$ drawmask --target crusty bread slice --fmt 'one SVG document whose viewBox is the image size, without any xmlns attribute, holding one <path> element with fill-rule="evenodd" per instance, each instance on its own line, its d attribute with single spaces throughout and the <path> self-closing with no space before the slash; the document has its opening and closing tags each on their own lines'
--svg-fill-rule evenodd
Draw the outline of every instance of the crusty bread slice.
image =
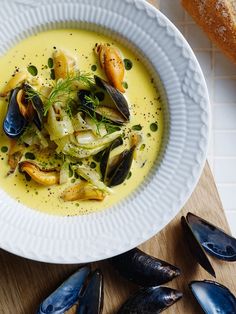
<svg viewBox="0 0 236 314">
<path fill-rule="evenodd" d="M 223 52 L 228 56 L 236 63 L 236 0 L 182 0 L 182 4 L 187 11 L 194 19 L 203 29 L 208 35 L 211 40 L 222 49 Z"/>
</svg>

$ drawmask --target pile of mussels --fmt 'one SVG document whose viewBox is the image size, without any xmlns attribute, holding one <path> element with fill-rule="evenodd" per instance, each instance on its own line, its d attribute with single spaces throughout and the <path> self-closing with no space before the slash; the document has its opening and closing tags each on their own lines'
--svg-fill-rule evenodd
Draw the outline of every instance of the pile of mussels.
<svg viewBox="0 0 236 314">
<path fill-rule="evenodd" d="M 153 314 L 160 313 L 180 299 L 182 297 L 182 293 L 176 290 L 161 285 L 168 282 L 180 274 L 180 269 L 166 262 L 146 254 L 137 248 L 112 258 L 108 261 L 117 270 L 120 275 L 140 286 L 139 290 L 124 303 L 116 314 Z M 41 303 L 37 313 L 42 314 L 50 313 L 53 314 L 61 314 L 66 312 L 76 304 L 76 314 L 98 314 L 102 313 L 103 303 L 103 277 L 101 271 L 98 269 L 92 272 L 89 265 L 81 268 L 66 280 L 63 284 Z M 189 247 L 193 255 L 202 267 L 215 277 L 215 272 L 204 251 L 215 257 L 227 261 L 236 261 L 236 239 L 227 234 L 222 230 L 203 219 L 195 215 L 188 213 L 186 217 L 182 217 L 181 221 L 184 233 L 188 241 Z M 226 287 L 214 281 L 205 280 L 203 281 L 194 281 L 189 284 L 190 289 L 203 310 L 207 314 L 236 314 L 236 298 Z"/>
</svg>

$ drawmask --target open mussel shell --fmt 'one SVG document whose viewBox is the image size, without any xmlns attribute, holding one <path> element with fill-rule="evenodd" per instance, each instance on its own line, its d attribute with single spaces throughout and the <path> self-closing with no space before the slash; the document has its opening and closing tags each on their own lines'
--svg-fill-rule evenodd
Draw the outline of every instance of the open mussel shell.
<svg viewBox="0 0 236 314">
<path fill-rule="evenodd" d="M 120 136 L 119 138 L 115 139 L 108 148 L 107 148 L 102 156 L 100 163 L 100 169 L 102 176 L 103 181 L 105 182 L 107 181 L 108 167 L 108 163 L 110 155 L 112 150 L 123 144 L 123 140 Z"/>
<path fill-rule="evenodd" d="M 140 313 L 156 314 L 161 312 L 176 302 L 182 297 L 182 293 L 176 290 L 166 287 L 151 287 L 147 288 L 143 288 L 141 289 L 129 299 L 125 303 L 118 312 L 118 314 L 142 314 Z"/>
<path fill-rule="evenodd" d="M 3 122 L 3 129 L 6 135 L 11 138 L 18 138 L 24 131 L 27 124 L 27 122 L 20 112 L 19 107 L 17 103 L 17 95 L 20 89 L 21 88 L 15 88 L 11 93 L 9 99 L 8 110 L 5 118 Z"/>
<path fill-rule="evenodd" d="M 194 281 L 189 284 L 190 289 L 203 310 L 207 314 L 236 314 L 236 300 L 235 296 L 231 293 L 229 289 L 222 285 L 213 281 L 206 280 L 202 281 Z"/>
<path fill-rule="evenodd" d="M 160 260 L 145 253 L 137 248 L 133 249 L 120 255 L 114 257 L 109 260 L 113 266 L 119 273 L 119 274 L 127 279 L 132 281 L 141 286 L 146 287 L 157 286 L 166 283 L 170 281 L 175 277 L 180 275 L 180 269 L 164 261 Z"/>
<path fill-rule="evenodd" d="M 90 267 L 83 267 L 71 276 L 56 290 L 48 297 L 42 302 L 38 310 L 37 314 L 46 314 L 50 313 L 57 314 L 63 314 L 73 306 L 77 301 L 80 293 L 84 286 L 84 284 L 90 272 Z"/>
<path fill-rule="evenodd" d="M 79 314 L 98 314 L 102 313 L 103 303 L 103 278 L 102 274 L 99 270 L 95 270 L 92 275 L 87 287 L 86 288 L 84 292 L 79 299 L 79 304 L 78 309 L 76 313 Z"/>
<path fill-rule="evenodd" d="M 103 89 L 108 93 L 112 100 L 115 106 L 115 107 L 123 117 L 124 121 L 124 122 L 128 122 L 130 118 L 130 116 L 129 107 L 126 99 L 122 93 L 118 90 L 112 86 L 104 80 L 97 76 L 94 76 L 95 82 L 97 86 Z"/>
<path fill-rule="evenodd" d="M 193 256 L 202 267 L 209 273 L 213 276 L 216 277 L 215 274 L 215 272 L 210 262 L 203 249 L 201 245 L 198 241 L 191 229 L 191 228 L 185 218 L 186 217 L 182 217 L 181 220 L 181 222 L 185 237 L 186 240 L 190 251 Z"/>
<path fill-rule="evenodd" d="M 92 95 L 91 91 L 87 90 L 82 90 L 84 89 L 80 90 L 79 90 L 77 94 L 79 102 L 81 107 L 84 107 L 92 113 L 94 112 L 94 108 L 95 109 L 93 104 L 87 100 L 87 97 L 92 97 Z"/>
<path fill-rule="evenodd" d="M 125 150 L 115 158 L 115 162 L 110 164 L 109 166 L 107 180 L 107 184 L 109 187 L 113 187 L 119 185 L 124 182 L 128 175 L 132 166 L 133 158 L 135 147 L 133 147 L 128 150 Z"/>
<path fill-rule="evenodd" d="M 236 261 L 236 239 L 231 236 L 227 234 L 221 229 L 217 227 L 205 220 L 191 213 L 188 213 L 186 218 L 189 225 L 191 229 L 195 236 L 207 253 L 219 259 L 227 261 Z"/>
<path fill-rule="evenodd" d="M 34 109 L 34 114 L 33 121 L 39 130 L 43 129 L 42 128 L 44 113 L 43 103 L 41 99 L 37 93 L 35 93 L 33 89 L 30 85 L 24 84 L 24 86 L 23 87 L 27 96 L 27 94 L 32 95 L 29 100 L 29 96 L 25 98 L 29 101 L 31 101 L 31 103 Z"/>
</svg>

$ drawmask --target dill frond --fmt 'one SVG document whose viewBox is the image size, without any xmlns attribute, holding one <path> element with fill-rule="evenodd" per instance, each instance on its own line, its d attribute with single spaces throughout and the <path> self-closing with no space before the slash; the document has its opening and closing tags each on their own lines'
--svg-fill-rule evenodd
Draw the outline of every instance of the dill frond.
<svg viewBox="0 0 236 314">
<path fill-rule="evenodd" d="M 74 92 L 76 83 L 81 83 L 89 87 L 90 87 L 95 84 L 94 83 L 93 79 L 90 74 L 80 74 L 76 76 L 72 77 L 69 76 L 65 79 L 60 79 L 56 81 L 50 94 L 45 104 L 44 111 L 44 115 L 47 115 L 47 113 L 51 106 L 58 101 L 64 100 L 62 101 L 66 104 L 68 104 L 69 103 L 72 97 L 71 96 L 72 92 Z"/>
</svg>

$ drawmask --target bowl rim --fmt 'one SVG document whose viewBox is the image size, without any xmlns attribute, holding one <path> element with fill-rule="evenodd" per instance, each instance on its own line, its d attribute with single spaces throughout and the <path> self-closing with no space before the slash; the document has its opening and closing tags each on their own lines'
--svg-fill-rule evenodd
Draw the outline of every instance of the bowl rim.
<svg viewBox="0 0 236 314">
<path fill-rule="evenodd" d="M 141 52 L 154 62 L 156 50 L 165 62 L 163 67 L 158 63 L 158 71 L 166 89 L 170 115 L 170 136 L 163 159 L 159 167 L 154 169 L 152 179 L 139 187 L 130 198 L 104 212 L 87 216 L 71 217 L 63 217 L 51 216 L 27 209 L 25 206 L 19 206 L 15 212 L 16 202 L 8 197 L 4 192 L 0 191 L 1 199 L 7 201 L 7 205 L 1 200 L 2 212 L 0 214 L 0 246 L 4 249 L 18 255 L 35 260 L 54 263 L 80 263 L 89 262 L 106 258 L 122 253 L 138 245 L 147 240 L 159 231 L 174 218 L 191 194 L 200 176 L 205 162 L 208 143 L 210 119 L 209 99 L 205 80 L 197 60 L 189 45 L 175 26 L 160 12 L 144 0 L 123 0 L 119 2 L 108 0 L 53 0 L 48 4 L 43 0 L 40 6 L 30 7 L 19 20 L 14 22 L 7 18 L 0 27 L 0 54 L 7 50 L 14 42 L 19 41 L 36 30 L 43 30 L 49 27 L 60 26 L 65 27 L 72 24 L 90 29 L 96 25 L 102 26 L 108 33 L 121 41 L 128 37 L 124 28 L 127 21 L 127 10 L 129 14 L 129 26 L 130 30 L 129 39 L 134 45 L 138 46 Z M 150 30 L 138 28 L 138 18 L 148 23 Z M 152 202 L 147 200 L 147 196 L 159 202 L 159 209 L 151 210 Z M 175 183 L 170 181 L 178 171 L 182 174 L 185 181 L 177 178 Z M 160 32 L 163 43 L 156 41 L 154 30 Z M 162 190 L 167 187 L 167 182 L 171 182 L 170 191 L 164 190 L 164 195 L 159 195 Z M 165 51 L 164 43 L 174 49 L 173 53 Z M 161 209 L 166 209 L 157 223 L 154 219 L 158 219 L 156 211 L 161 215 Z M 190 116 L 190 107 L 196 114 L 197 118 Z M 142 195 L 137 205 L 136 198 L 141 190 Z M 173 167 L 173 158 L 179 158 L 178 163 Z M 149 211 L 150 217 L 145 217 L 145 206 Z M 186 144 L 191 145 L 191 139 L 195 146 L 186 149 Z M 130 209 L 130 213 L 124 212 L 124 205 Z M 33 22 L 30 17 L 34 12 L 36 18 Z M 154 184 L 161 188 L 157 192 L 154 188 Z M 122 225 L 122 234 L 116 229 Z M 187 156 L 186 161 L 182 159 L 184 152 Z M 142 34 L 143 38 L 137 38 L 137 34 Z M 80 232 L 76 231 L 77 227 L 82 227 Z M 181 105 L 175 102 L 176 96 Z M 167 66 L 170 73 L 165 73 Z M 112 225 L 106 226 L 107 220 Z M 159 193 L 157 198 L 154 192 Z M 148 44 L 142 46 L 144 42 Z M 176 147 L 172 147 L 175 142 Z"/>
</svg>

